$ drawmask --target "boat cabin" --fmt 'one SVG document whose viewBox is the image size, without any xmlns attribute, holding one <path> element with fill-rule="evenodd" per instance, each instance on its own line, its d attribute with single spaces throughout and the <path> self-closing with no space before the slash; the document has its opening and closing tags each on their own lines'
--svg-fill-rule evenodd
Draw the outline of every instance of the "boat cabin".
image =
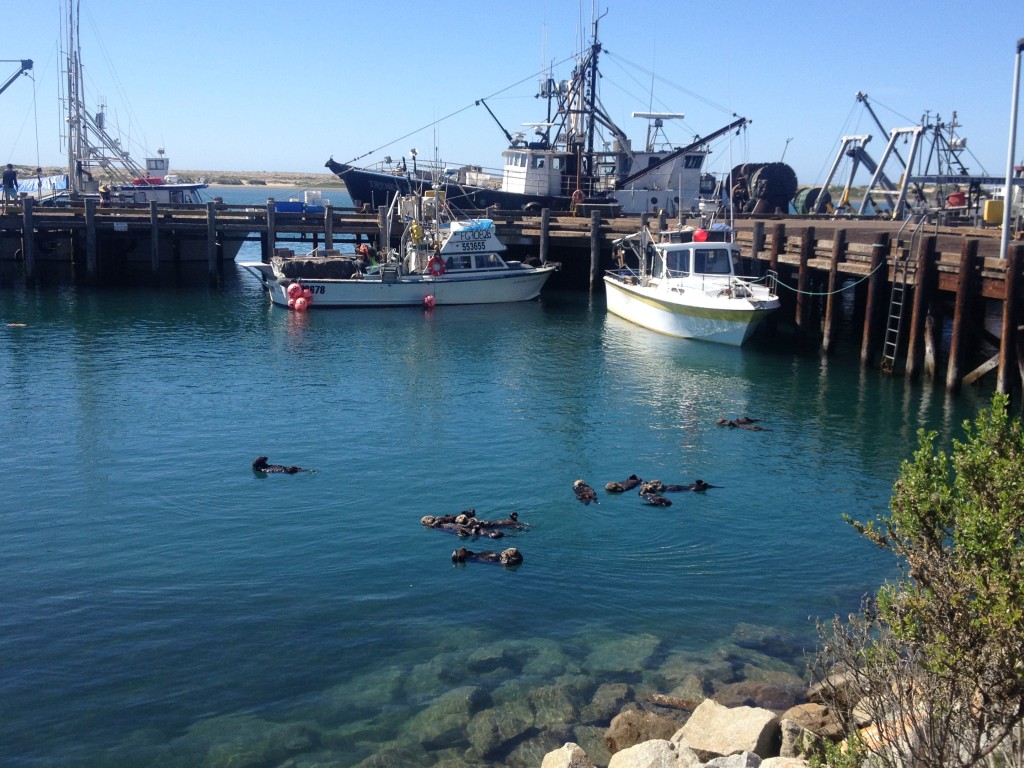
<svg viewBox="0 0 1024 768">
<path fill-rule="evenodd" d="M 562 196 L 571 194 L 571 190 L 567 190 L 566 185 L 574 174 L 571 168 L 574 164 L 574 156 L 561 152 L 518 147 L 503 151 L 504 161 L 502 183 L 502 190 L 522 194 Z"/>
<path fill-rule="evenodd" d="M 724 242 L 692 242 L 688 243 L 663 243 L 654 247 L 650 275 L 656 279 L 674 279 L 694 277 L 733 277 L 739 272 L 740 249 L 736 244 Z"/>
</svg>

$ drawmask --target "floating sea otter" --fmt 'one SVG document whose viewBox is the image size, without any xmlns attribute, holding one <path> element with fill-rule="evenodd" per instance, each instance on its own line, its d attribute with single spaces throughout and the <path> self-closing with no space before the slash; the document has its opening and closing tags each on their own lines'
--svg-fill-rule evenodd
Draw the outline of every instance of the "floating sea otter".
<svg viewBox="0 0 1024 768">
<path fill-rule="evenodd" d="M 692 491 L 704 491 L 710 488 L 716 487 L 700 479 L 696 479 L 694 483 L 686 484 L 666 484 L 658 480 L 654 480 L 641 484 L 639 494 L 652 493 L 658 493 Z"/>
<path fill-rule="evenodd" d="M 528 528 L 527 524 L 518 521 L 518 512 L 512 512 L 508 518 L 490 521 L 475 519 L 476 509 L 469 509 L 457 515 L 451 514 L 440 516 L 434 516 L 428 515 L 421 518 L 421 524 L 427 527 L 434 528 L 456 534 L 461 537 L 474 537 L 483 536 L 491 538 L 499 538 L 505 536 L 501 529 L 522 530 Z"/>
<path fill-rule="evenodd" d="M 301 472 L 315 472 L 315 470 L 307 469 L 297 466 L 288 466 L 277 464 L 269 464 L 267 456 L 259 456 L 252 462 L 252 468 L 254 472 L 263 473 L 276 473 L 293 474 Z"/>
<path fill-rule="evenodd" d="M 580 479 L 574 482 L 573 489 L 577 499 L 587 505 L 592 502 L 599 504 L 595 490 L 584 481 Z"/>
<path fill-rule="evenodd" d="M 660 494 L 651 492 L 653 493 L 641 493 L 640 496 L 643 502 L 649 504 L 656 506 L 671 506 L 672 504 L 671 500 Z"/>
<path fill-rule="evenodd" d="M 452 563 L 476 562 L 493 563 L 505 566 L 512 566 L 521 564 L 524 560 L 522 555 L 515 547 L 506 549 L 501 552 L 485 551 L 475 552 L 462 547 L 451 554 Z"/>
<path fill-rule="evenodd" d="M 610 482 L 605 485 L 605 490 L 610 493 L 622 493 L 638 486 L 644 481 L 636 475 L 632 473 L 627 479 L 621 482 Z"/>
<path fill-rule="evenodd" d="M 728 419 L 723 417 L 716 420 L 718 426 L 747 429 L 753 431 L 769 431 L 764 428 L 755 424 L 757 420 L 746 416 L 742 416 L 735 419 Z"/>
</svg>

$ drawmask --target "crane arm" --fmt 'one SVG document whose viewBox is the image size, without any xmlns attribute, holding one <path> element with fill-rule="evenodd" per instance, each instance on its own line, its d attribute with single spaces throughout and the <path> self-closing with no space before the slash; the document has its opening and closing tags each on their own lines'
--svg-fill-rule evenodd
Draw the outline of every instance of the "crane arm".
<svg viewBox="0 0 1024 768">
<path fill-rule="evenodd" d="M 9 78 L 0 85 L 0 95 L 22 74 L 27 74 L 33 67 L 33 60 L 8 60 L 17 62 L 20 64 L 20 68 Z"/>
</svg>

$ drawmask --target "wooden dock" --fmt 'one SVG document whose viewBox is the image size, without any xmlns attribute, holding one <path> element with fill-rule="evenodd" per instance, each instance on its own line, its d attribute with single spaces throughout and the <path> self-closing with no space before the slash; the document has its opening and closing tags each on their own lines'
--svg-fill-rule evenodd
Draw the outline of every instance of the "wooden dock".
<svg viewBox="0 0 1024 768">
<path fill-rule="evenodd" d="M 951 392 L 996 371 L 996 388 L 1007 393 L 1019 387 L 1024 375 L 1020 304 L 1024 243 L 1012 241 L 1007 260 L 999 259 L 999 231 L 944 227 L 925 221 L 777 217 L 740 219 L 734 223 L 748 271 L 757 277 L 770 269 L 780 277 L 783 306 L 777 324 L 791 327 L 802 343 L 817 343 L 826 355 L 836 348 L 839 324 L 858 329 L 861 364 L 915 379 L 924 374 L 937 379 L 942 355 L 946 358 L 945 384 Z M 283 212 L 272 199 L 258 206 L 225 205 L 217 201 L 194 207 L 149 206 L 100 208 L 93 200 L 72 208 L 35 207 L 30 199 L 0 218 L 0 261 L 19 262 L 28 282 L 44 262 L 75 264 L 75 275 L 93 282 L 130 262 L 156 273 L 167 266 L 191 263 L 206 269 L 214 282 L 246 241 L 259 241 L 265 262 L 281 245 L 298 251 L 371 241 L 382 250 L 387 211 L 365 212 L 327 206 L 318 211 Z M 647 224 L 654 236 L 698 221 L 679 222 L 652 215 L 607 218 L 597 209 L 579 217 L 543 211 L 538 215 L 493 210 L 488 213 L 515 258 L 536 255 L 564 266 L 553 282 L 556 287 L 601 291 L 603 270 L 613 268 L 613 242 Z M 994 353 L 969 362 L 967 353 L 988 348 Z M 390 229 L 397 236 L 402 230 L 400 221 Z"/>
</svg>

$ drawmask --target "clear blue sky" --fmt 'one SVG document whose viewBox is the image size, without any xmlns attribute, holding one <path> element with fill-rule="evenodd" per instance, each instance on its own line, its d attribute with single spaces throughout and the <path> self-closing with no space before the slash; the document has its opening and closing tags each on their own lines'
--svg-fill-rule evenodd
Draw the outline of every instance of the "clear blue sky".
<svg viewBox="0 0 1024 768">
<path fill-rule="evenodd" d="M 330 155 L 343 162 L 388 145 L 365 162 L 419 150 L 420 157 L 497 167 L 506 139 L 476 99 L 484 96 L 509 131 L 543 118 L 543 103 L 535 99 L 537 75 L 547 63 L 564 79 L 596 8 L 606 12 L 599 29 L 603 46 L 601 95 L 613 118 L 641 145 L 647 123 L 630 117 L 632 110 L 675 111 L 687 115 L 668 134 L 677 144 L 725 125 L 735 112 L 754 121 L 743 136 L 717 150 L 711 169 L 725 171 L 735 163 L 786 159 L 803 185 L 822 181 L 843 134 L 871 132 L 875 137 L 869 147 L 879 157 L 886 141 L 854 98 L 858 90 L 867 93 L 886 128 L 913 125 L 926 110 L 949 119 L 955 109 L 970 151 L 965 156 L 970 172 L 1000 175 L 1005 171 L 1016 40 L 1024 36 L 1024 0 L 995 0 L 974 4 L 942 0 L 835 4 L 811 0 L 724 0 L 699 2 L 663 0 L 471 0 L 352 2 L 345 0 L 82 0 L 82 43 L 89 107 L 104 99 L 109 119 L 140 158 L 164 146 L 174 169 L 319 172 Z M 1 0 L 5 59 L 34 59 L 33 79 L 21 78 L 0 96 L 0 163 L 64 165 L 58 82 L 61 67 L 63 0 Z M 16 64 L 0 62 L 0 83 L 16 70 Z M 413 135 L 406 135 L 452 113 L 459 113 Z M 1024 158 L 1024 143 L 1018 137 L 1017 162 Z"/>
</svg>

